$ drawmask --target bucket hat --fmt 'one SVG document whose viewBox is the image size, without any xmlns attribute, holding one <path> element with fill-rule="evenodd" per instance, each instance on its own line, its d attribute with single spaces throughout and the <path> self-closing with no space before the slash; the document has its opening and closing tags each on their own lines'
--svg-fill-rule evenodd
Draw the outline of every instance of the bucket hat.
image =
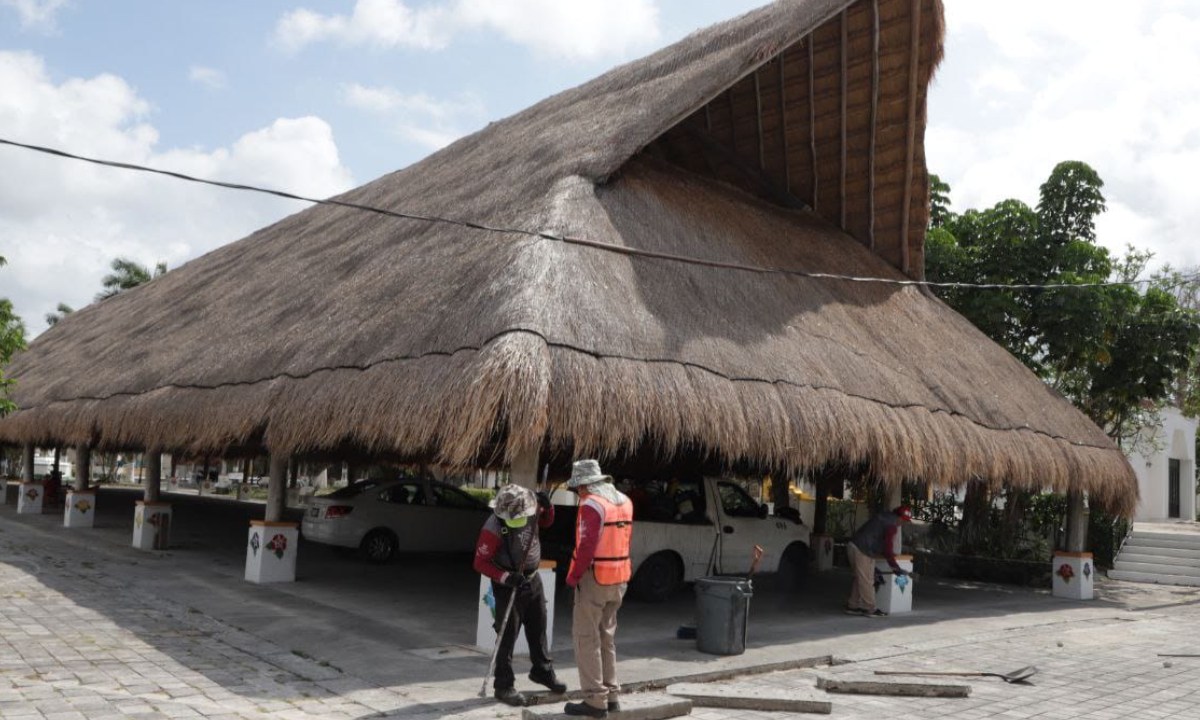
<svg viewBox="0 0 1200 720">
<path fill-rule="evenodd" d="M 567 484 L 568 488 L 572 489 L 600 482 L 612 482 L 611 475 L 602 474 L 597 459 L 587 459 L 574 462 L 572 468 L 572 474 Z"/>
<path fill-rule="evenodd" d="M 535 494 L 529 489 L 519 485 L 510 483 L 502 487 L 498 492 L 493 502 L 494 513 L 502 520 L 516 520 L 534 515 L 537 510 L 537 502 Z"/>
</svg>

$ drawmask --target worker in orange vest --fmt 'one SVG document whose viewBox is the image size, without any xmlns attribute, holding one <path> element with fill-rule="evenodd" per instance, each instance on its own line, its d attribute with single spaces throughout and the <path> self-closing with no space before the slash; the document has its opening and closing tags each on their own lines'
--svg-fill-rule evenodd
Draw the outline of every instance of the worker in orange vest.
<svg viewBox="0 0 1200 720">
<path fill-rule="evenodd" d="M 576 522 L 576 545 L 566 580 L 568 586 L 575 589 L 572 634 L 581 687 L 584 694 L 583 702 L 565 704 L 564 711 L 567 715 L 603 718 L 611 711 L 618 712 L 620 687 L 616 678 L 615 634 L 617 626 L 617 615 L 631 576 L 630 548 L 633 520 L 633 502 L 613 486 L 611 476 L 602 474 L 598 461 L 590 459 L 574 462 L 567 488 L 578 494 L 580 502 Z"/>
</svg>

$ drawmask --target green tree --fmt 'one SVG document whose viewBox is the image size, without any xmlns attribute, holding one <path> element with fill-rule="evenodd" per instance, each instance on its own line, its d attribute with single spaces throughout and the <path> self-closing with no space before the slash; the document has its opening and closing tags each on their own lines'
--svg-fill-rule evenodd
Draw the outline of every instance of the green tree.
<svg viewBox="0 0 1200 720">
<path fill-rule="evenodd" d="M 24 323 L 15 315 L 12 304 L 8 299 L 0 298 L 0 417 L 16 409 L 8 394 L 13 382 L 10 378 L 5 377 L 4 370 L 14 354 L 26 347 Z M 6 259 L 0 255 L 0 268 L 7 264 Z"/>
<path fill-rule="evenodd" d="M 1200 312 L 1200 266 L 1178 270 L 1166 265 L 1152 276 L 1153 286 L 1173 295 L 1179 306 L 1193 312 Z M 1191 417 L 1200 416 L 1200 355 L 1198 355 L 1187 370 L 1176 378 L 1172 391 L 1171 404 L 1182 409 L 1185 414 Z"/>
<path fill-rule="evenodd" d="M 60 302 L 57 307 L 55 312 L 47 313 L 45 316 L 45 320 L 48 326 L 52 327 L 67 315 L 75 311 L 74 309 L 65 303 Z"/>
<path fill-rule="evenodd" d="M 95 297 L 98 301 L 114 296 L 122 292 L 144 284 L 166 273 L 168 265 L 164 262 L 158 262 L 152 273 L 147 267 L 127 258 L 115 258 L 111 264 L 111 272 L 102 279 L 102 285 L 105 289 Z"/>
<path fill-rule="evenodd" d="M 1176 297 L 1154 282 L 1142 293 L 1133 285 L 1028 289 L 951 289 L 939 292 L 944 300 L 1070 399 L 1119 443 L 1133 437 L 1142 424 L 1146 410 L 1169 399 L 1179 377 L 1195 364 L 1200 335 L 1196 312 L 1180 305 Z M 1017 200 L 1005 200 L 991 208 L 946 214 L 929 231 L 926 275 L 933 281 L 1071 286 L 1116 281 L 1130 282 L 1143 274 L 1151 255 L 1132 251 L 1115 261 L 1106 249 L 1096 244 L 1095 220 L 1106 209 L 1100 176 L 1084 162 L 1060 163 L 1041 187 L 1036 210 Z M 948 197 L 949 188 L 943 183 L 933 191 Z"/>
</svg>

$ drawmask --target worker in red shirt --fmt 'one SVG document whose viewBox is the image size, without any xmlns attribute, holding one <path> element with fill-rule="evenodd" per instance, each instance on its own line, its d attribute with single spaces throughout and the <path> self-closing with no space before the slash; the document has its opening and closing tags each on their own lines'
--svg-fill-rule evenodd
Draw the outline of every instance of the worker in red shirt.
<svg viewBox="0 0 1200 720">
<path fill-rule="evenodd" d="M 901 506 L 889 511 L 878 512 L 859 528 L 847 544 L 847 552 L 854 578 L 846 609 L 847 614 L 875 617 L 881 617 L 887 614 L 876 607 L 876 596 L 874 584 L 875 570 L 875 558 L 882 557 L 886 559 L 893 573 L 900 576 L 909 574 L 898 564 L 895 556 L 896 540 L 902 523 L 912 522 L 912 512 L 908 506 Z"/>
<path fill-rule="evenodd" d="M 619 711 L 619 686 L 616 676 L 615 634 L 617 626 L 617 615 L 631 576 L 630 548 L 633 522 L 633 502 L 613 485 L 611 476 L 602 474 L 597 460 L 582 460 L 574 463 L 568 488 L 578 494 L 580 499 L 576 525 L 576 546 L 566 580 L 568 586 L 575 589 L 572 634 L 584 702 L 565 704 L 564 711 L 567 715 L 603 718 L 611 711 Z"/>
<path fill-rule="evenodd" d="M 504 703 L 519 707 L 527 704 L 526 696 L 516 690 L 512 661 L 513 648 L 520 629 L 523 625 L 533 667 L 528 678 L 558 694 L 564 693 L 567 687 L 557 679 L 550 656 L 546 635 L 547 613 L 544 590 L 538 571 L 541 560 L 539 530 L 550 527 L 554 519 L 554 509 L 547 495 L 510 483 L 500 489 L 494 501 L 494 512 L 482 527 L 476 547 L 473 569 L 491 579 L 495 613 L 494 628 L 499 634 L 505 613 L 512 598 L 512 609 L 496 652 L 494 683 L 494 697 Z"/>
</svg>

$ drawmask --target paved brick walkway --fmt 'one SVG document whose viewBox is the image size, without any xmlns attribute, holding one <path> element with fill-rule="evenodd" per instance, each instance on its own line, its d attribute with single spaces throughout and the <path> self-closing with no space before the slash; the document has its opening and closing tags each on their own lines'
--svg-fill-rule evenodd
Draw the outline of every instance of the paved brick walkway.
<svg viewBox="0 0 1200 720">
<path fill-rule="evenodd" d="M 358 644 L 371 628 L 356 627 L 343 646 L 303 647 L 277 635 L 274 642 L 252 623 L 204 612 L 200 596 L 190 603 L 165 587 L 189 579 L 194 586 L 225 594 L 241 607 L 277 597 L 245 584 L 199 553 L 152 561 L 179 564 L 154 570 L 128 547 L 125 530 L 89 535 L 84 531 L 64 535 L 46 519 L 0 521 L 0 719 L 244 718 L 293 720 L 371 718 L 513 718 L 518 711 L 475 698 L 486 659 L 470 653 L 456 665 L 428 660 L 411 648 L 384 652 Z M 848 618 L 827 610 L 796 610 L 793 635 L 778 634 L 738 658 L 703 657 L 682 643 L 667 641 L 622 657 L 620 668 L 624 682 L 648 680 L 826 654 L 851 662 L 833 667 L 737 677 L 737 682 L 775 689 L 812 688 L 817 675 L 868 676 L 876 669 L 918 668 L 1007 671 L 1031 664 L 1041 669 L 1030 686 L 1008 685 L 996 678 L 961 679 L 974 690 L 968 699 L 912 699 L 835 695 L 833 717 L 881 720 L 1018 718 L 1115 720 L 1119 718 L 1200 718 L 1200 658 L 1160 658 L 1159 652 L 1200 652 L 1194 645 L 1200 614 L 1200 589 L 1104 583 L 1104 601 L 1072 604 L 1020 589 L 927 588 L 925 609 L 909 618 Z M 304 592 L 314 597 L 329 590 L 316 581 L 283 597 L 296 616 L 296 627 L 306 627 Z M 379 685 L 362 671 L 344 670 L 354 653 L 366 653 L 375 666 L 387 665 L 392 680 Z M 703 719 L 786 719 L 812 716 L 699 709 L 692 716 Z M 568 654 L 558 650 L 560 673 L 572 688 L 578 684 Z M 631 613 L 654 616 L 654 608 L 637 607 Z M 637 638 L 618 635 L 632 650 Z M 442 665 L 456 673 L 432 672 Z"/>
</svg>

